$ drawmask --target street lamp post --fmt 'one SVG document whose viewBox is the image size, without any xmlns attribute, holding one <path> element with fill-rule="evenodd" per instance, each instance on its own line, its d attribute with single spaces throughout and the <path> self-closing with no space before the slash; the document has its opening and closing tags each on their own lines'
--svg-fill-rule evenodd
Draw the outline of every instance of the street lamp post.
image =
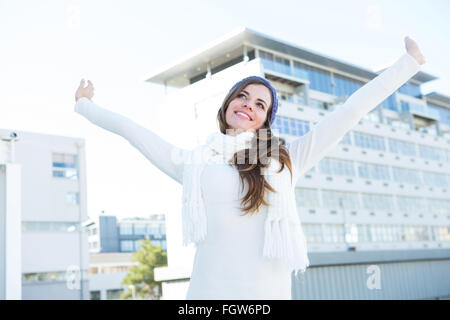
<svg viewBox="0 0 450 320">
<path fill-rule="evenodd" d="M 343 213 L 344 231 L 344 241 L 347 251 L 349 248 L 349 244 L 347 239 L 348 235 L 348 228 L 346 216 L 345 210 L 342 198 L 339 198 L 339 204 L 341 209 Z"/>
<path fill-rule="evenodd" d="M 129 285 L 128 288 L 131 289 L 132 293 L 132 300 L 135 300 L 135 286 L 133 285 Z"/>
</svg>

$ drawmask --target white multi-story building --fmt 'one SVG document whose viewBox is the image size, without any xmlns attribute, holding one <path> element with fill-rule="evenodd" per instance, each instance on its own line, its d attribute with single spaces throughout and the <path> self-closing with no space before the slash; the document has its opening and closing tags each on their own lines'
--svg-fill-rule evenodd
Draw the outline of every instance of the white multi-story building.
<svg viewBox="0 0 450 320">
<path fill-rule="evenodd" d="M 11 268 L 20 271 L 20 295 L 14 299 L 89 299 L 89 288 L 86 276 L 89 263 L 87 235 L 81 224 L 87 219 L 85 163 L 85 151 L 83 139 L 4 129 L 0 129 L 0 136 L 5 137 L 16 135 L 15 141 L 0 141 L 0 201 L 0 215 L 6 218 L 8 231 L 14 230 L 14 234 L 6 232 L 6 250 L 6 257 L 2 255 L 1 274 L 5 270 L 2 264 L 6 263 L 6 272 L 11 272 Z M 5 292 L 4 279 L 0 278 L 1 292 Z M 0 235 L 5 240 L 4 228 L 2 224 Z M 15 220 L 9 219 L 14 216 L 10 213 L 17 213 Z M 18 257 L 11 253 L 18 252 Z M 6 211 L 4 204 L 6 194 Z"/>
<path fill-rule="evenodd" d="M 21 168 L 20 164 L 14 163 L 14 149 L 16 141 L 18 140 L 17 133 L 13 132 L 6 133 L 0 131 L 0 300 L 9 299 L 15 300 L 20 299 L 22 295 L 21 278 L 22 278 L 21 271 Z"/>
<path fill-rule="evenodd" d="M 137 265 L 138 263 L 132 261 L 132 253 L 126 252 L 99 252 L 90 254 L 90 267 L 88 271 L 88 275 L 91 300 L 119 300 L 122 293 L 129 288 L 121 284 L 123 280 L 130 270 L 131 267 Z"/>
<path fill-rule="evenodd" d="M 89 244 L 90 258 L 90 266 L 88 273 L 90 296 L 91 300 L 114 300 L 119 299 L 122 292 L 135 289 L 121 284 L 123 280 L 130 270 L 131 267 L 139 264 L 132 261 L 132 253 L 140 249 L 143 240 L 148 238 L 152 245 L 161 247 L 162 251 L 166 251 L 165 214 L 155 214 L 145 218 L 141 217 L 125 218 L 118 221 L 115 216 L 110 216 L 102 215 L 86 223 Z"/>
<path fill-rule="evenodd" d="M 320 162 L 299 180 L 296 195 L 299 213 L 308 241 L 311 266 L 303 279 L 293 278 L 292 298 L 352 299 L 435 298 L 450 295 L 450 190 L 450 98 L 438 93 L 423 95 L 419 86 L 437 78 L 420 70 L 414 77 L 362 119 Z M 161 109 L 168 120 L 164 137 L 177 145 L 188 148 L 204 142 L 205 137 L 218 130 L 216 116 L 223 99 L 233 84 L 250 74 L 268 78 L 279 93 L 280 105 L 274 127 L 287 142 L 308 132 L 312 126 L 347 99 L 352 93 L 379 74 L 354 65 L 248 29 L 244 27 L 198 50 L 193 54 L 148 76 L 147 81 L 173 87 Z M 169 267 L 156 269 L 155 277 L 163 282 L 163 299 L 184 299 L 187 288 L 196 247 L 181 247 L 181 214 L 167 216 Z M 382 271 L 384 290 L 372 290 L 366 285 L 368 268 L 374 264 Z M 172 192 L 174 199 L 181 199 L 181 186 L 175 183 Z M 173 130 L 173 114 L 184 121 Z"/>
<path fill-rule="evenodd" d="M 86 225 L 88 235 L 89 249 L 90 253 L 113 252 L 133 252 L 139 250 L 141 243 L 140 241 L 148 237 L 153 246 L 161 246 L 162 250 L 166 251 L 165 214 L 152 214 L 148 218 L 142 217 L 124 218 L 119 220 L 114 216 L 101 215 L 96 218 L 89 221 Z"/>
</svg>

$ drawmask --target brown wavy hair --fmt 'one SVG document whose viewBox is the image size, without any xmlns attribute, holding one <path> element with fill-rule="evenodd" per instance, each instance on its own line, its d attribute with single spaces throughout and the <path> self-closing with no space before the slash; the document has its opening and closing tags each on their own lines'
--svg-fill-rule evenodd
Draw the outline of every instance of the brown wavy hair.
<svg viewBox="0 0 450 320">
<path fill-rule="evenodd" d="M 271 113 L 273 102 L 273 96 L 272 101 L 267 113 L 266 119 L 262 127 L 256 130 L 254 139 L 252 140 L 250 149 L 240 150 L 233 155 L 230 165 L 236 167 L 239 172 L 242 190 L 244 190 L 244 179 L 248 184 L 248 191 L 241 202 L 241 209 L 245 215 L 248 213 L 252 214 L 258 211 L 261 205 L 269 205 L 265 198 L 265 191 L 276 192 L 268 183 L 261 173 L 262 168 L 267 168 L 270 163 L 270 158 L 277 158 L 281 165 L 280 172 L 287 166 L 290 171 L 292 182 L 292 166 L 288 151 L 281 139 L 273 135 L 270 127 Z M 270 88 L 261 80 L 253 78 L 241 82 L 232 90 L 225 97 L 221 107 L 218 111 L 217 118 L 220 131 L 225 135 L 227 129 L 232 129 L 226 121 L 226 111 L 231 101 L 249 84 L 260 84 L 266 86 L 270 91 Z M 268 134 L 262 134 L 261 129 L 265 129 Z M 265 144 L 266 148 L 260 148 L 261 144 Z M 276 144 L 272 148 L 272 143 Z"/>
</svg>

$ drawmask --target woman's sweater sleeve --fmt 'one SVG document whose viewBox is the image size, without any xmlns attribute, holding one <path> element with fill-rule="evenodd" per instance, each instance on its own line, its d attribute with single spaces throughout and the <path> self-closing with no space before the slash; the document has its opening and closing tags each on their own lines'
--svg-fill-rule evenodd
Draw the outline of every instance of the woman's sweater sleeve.
<svg viewBox="0 0 450 320">
<path fill-rule="evenodd" d="M 332 112 L 328 114 L 320 121 L 305 135 L 291 142 L 286 144 L 294 169 L 294 181 L 297 182 L 299 178 L 325 156 L 328 151 L 337 145 L 347 132 L 355 126 L 364 116 L 387 98 L 419 71 L 420 65 L 410 54 L 406 53 L 390 67 L 352 94 L 345 102 L 345 103 Z"/>
<path fill-rule="evenodd" d="M 94 124 L 114 133 L 119 135 L 128 140 L 130 144 L 138 149 L 149 161 L 166 174 L 182 185 L 183 167 L 182 161 L 177 161 L 177 155 L 183 154 L 186 150 L 181 149 L 174 146 L 167 142 L 151 131 L 145 128 L 126 117 L 108 110 L 100 107 L 87 98 L 83 97 L 76 102 L 74 110 Z"/>
</svg>

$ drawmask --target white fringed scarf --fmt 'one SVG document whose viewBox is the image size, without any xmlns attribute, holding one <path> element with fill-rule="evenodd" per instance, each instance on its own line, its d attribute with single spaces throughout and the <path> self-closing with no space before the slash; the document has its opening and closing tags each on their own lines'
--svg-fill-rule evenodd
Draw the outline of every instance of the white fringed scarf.
<svg viewBox="0 0 450 320">
<path fill-rule="evenodd" d="M 291 182 L 290 171 L 286 166 L 279 174 L 280 164 L 276 159 L 271 158 L 269 167 L 264 170 L 265 180 L 276 190 L 276 194 L 266 189 L 265 194 L 269 204 L 265 226 L 263 256 L 269 258 L 280 258 L 284 260 L 289 270 L 295 272 L 299 271 L 303 273 L 309 265 L 306 242 L 297 212 L 294 193 L 295 187 L 295 181 Z M 237 151 L 250 148 L 252 139 L 256 136 L 254 132 L 248 131 L 234 136 L 217 133 L 210 135 L 206 144 L 190 151 L 185 160 L 183 175 L 183 203 L 182 212 L 183 234 L 183 245 L 193 242 L 197 243 L 205 239 L 207 231 L 206 212 L 201 190 L 200 181 L 201 174 L 205 166 L 209 163 L 228 163 Z"/>
</svg>

